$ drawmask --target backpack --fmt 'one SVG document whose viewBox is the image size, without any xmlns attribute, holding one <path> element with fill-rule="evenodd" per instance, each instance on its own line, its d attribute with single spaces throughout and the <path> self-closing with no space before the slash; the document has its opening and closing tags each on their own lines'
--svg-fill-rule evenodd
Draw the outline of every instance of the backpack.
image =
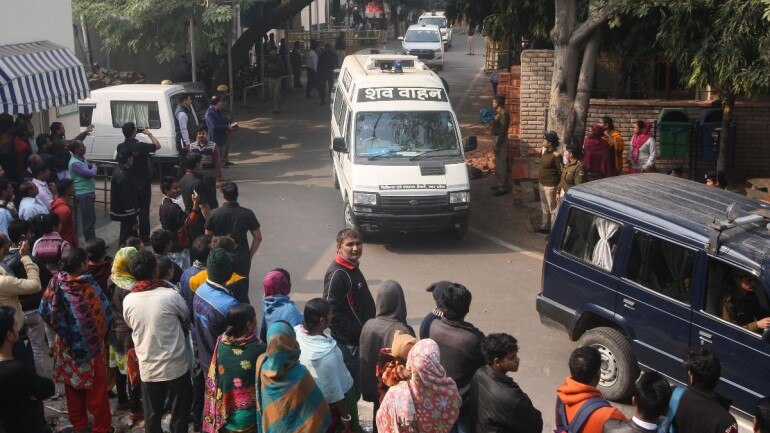
<svg viewBox="0 0 770 433">
<path fill-rule="evenodd" d="M 71 247 L 70 244 L 59 235 L 54 233 L 50 233 L 42 236 L 39 240 L 35 242 L 33 250 L 33 255 L 46 265 L 46 267 L 52 274 L 56 275 L 59 270 L 59 263 L 64 252 L 68 251 Z"/>
<path fill-rule="evenodd" d="M 585 401 L 578 410 L 571 423 L 567 423 L 566 409 L 562 401 L 557 396 L 556 403 L 556 411 L 557 427 L 553 433 L 580 433 L 592 413 L 601 408 L 606 407 L 611 407 L 608 401 L 602 398 L 597 397 L 591 398 Z"/>
<path fill-rule="evenodd" d="M 687 388 L 683 386 L 676 386 L 673 391 L 670 399 L 667 413 L 658 424 L 658 433 L 676 433 L 676 429 L 674 428 L 673 421 L 681 399 Z"/>
</svg>

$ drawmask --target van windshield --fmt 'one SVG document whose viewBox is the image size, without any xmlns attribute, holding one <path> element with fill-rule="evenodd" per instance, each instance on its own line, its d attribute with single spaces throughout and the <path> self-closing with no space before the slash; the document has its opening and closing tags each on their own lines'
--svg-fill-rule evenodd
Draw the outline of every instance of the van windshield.
<svg viewBox="0 0 770 433">
<path fill-rule="evenodd" d="M 451 112 L 447 111 L 420 111 L 406 112 L 358 112 L 355 119 L 355 147 L 357 156 L 366 157 L 399 158 L 411 158 L 425 153 L 424 158 L 455 156 L 461 155 L 456 125 Z"/>
<path fill-rule="evenodd" d="M 408 42 L 440 42 L 441 38 L 440 34 L 434 30 L 426 30 L 419 29 L 415 30 L 410 30 L 406 33 L 404 41 Z"/>
<path fill-rule="evenodd" d="M 437 17 L 432 17 L 428 18 L 422 18 L 419 20 L 420 24 L 424 24 L 435 25 L 441 27 L 441 28 L 446 27 L 446 20 L 445 18 Z"/>
</svg>

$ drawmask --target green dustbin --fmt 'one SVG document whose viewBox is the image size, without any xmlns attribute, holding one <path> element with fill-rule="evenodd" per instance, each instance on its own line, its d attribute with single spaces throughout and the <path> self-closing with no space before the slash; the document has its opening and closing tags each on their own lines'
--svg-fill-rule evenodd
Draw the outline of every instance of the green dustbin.
<svg viewBox="0 0 770 433">
<path fill-rule="evenodd" d="M 677 108 L 666 108 L 661 110 L 657 120 L 656 132 L 657 138 L 657 143 L 660 148 L 660 156 L 666 158 L 683 158 L 687 157 L 691 138 L 691 131 L 692 123 L 685 109 Z"/>
</svg>

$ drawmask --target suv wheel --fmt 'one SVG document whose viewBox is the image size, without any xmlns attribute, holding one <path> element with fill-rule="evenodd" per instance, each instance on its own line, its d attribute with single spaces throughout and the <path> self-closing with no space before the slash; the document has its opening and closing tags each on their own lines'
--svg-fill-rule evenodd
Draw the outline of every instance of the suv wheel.
<svg viewBox="0 0 770 433">
<path fill-rule="evenodd" d="M 621 400 L 629 396 L 633 390 L 634 382 L 640 374 L 639 368 L 629 340 L 624 334 L 615 329 L 607 327 L 600 327 L 589 330 L 582 335 L 578 342 L 579 347 L 591 346 L 597 349 L 601 356 L 601 376 L 598 387 L 606 399 L 614 401 Z"/>
</svg>

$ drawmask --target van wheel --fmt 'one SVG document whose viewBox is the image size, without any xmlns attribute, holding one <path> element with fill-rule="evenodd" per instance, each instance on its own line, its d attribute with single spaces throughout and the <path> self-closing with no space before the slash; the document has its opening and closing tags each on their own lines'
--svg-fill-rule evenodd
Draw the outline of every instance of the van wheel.
<svg viewBox="0 0 770 433">
<path fill-rule="evenodd" d="M 639 367 L 628 338 L 618 330 L 607 327 L 598 327 L 585 332 L 578 341 L 578 347 L 584 347 L 589 346 L 597 349 L 601 356 L 601 377 L 598 387 L 606 399 L 614 401 L 621 400 L 629 396 L 633 390 L 634 382 L 638 377 L 640 373 Z"/>
<path fill-rule="evenodd" d="M 345 228 L 350 229 L 356 230 L 360 233 L 362 237 L 366 237 L 364 231 L 356 224 L 354 215 L 352 209 L 350 205 L 346 203 L 344 210 L 344 216 Z"/>
<path fill-rule="evenodd" d="M 333 184 L 335 189 L 339 190 L 340 188 L 340 184 L 337 176 L 336 169 L 333 168 Z"/>
</svg>

